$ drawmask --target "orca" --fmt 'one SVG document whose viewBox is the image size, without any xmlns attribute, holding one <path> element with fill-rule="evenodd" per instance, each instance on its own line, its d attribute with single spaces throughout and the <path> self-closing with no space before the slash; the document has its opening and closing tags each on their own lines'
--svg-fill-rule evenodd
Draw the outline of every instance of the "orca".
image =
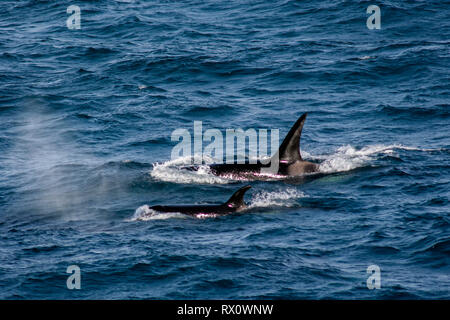
<svg viewBox="0 0 450 320">
<path fill-rule="evenodd" d="M 225 215 L 245 210 L 247 207 L 244 201 L 244 196 L 247 190 L 252 187 L 248 185 L 241 188 L 234 193 L 225 203 L 217 205 L 186 205 L 164 206 L 159 205 L 150 207 L 150 209 L 160 212 L 167 213 L 180 213 L 193 216 L 202 215 Z"/>
<path fill-rule="evenodd" d="M 223 177 L 230 178 L 260 180 L 264 180 L 272 178 L 281 178 L 281 179 L 301 176 L 307 174 L 319 172 L 319 165 L 302 159 L 300 151 L 300 141 L 302 130 L 308 113 L 304 113 L 294 124 L 284 139 L 277 152 L 265 164 L 260 161 L 253 164 L 249 163 L 237 164 L 213 164 L 209 165 L 212 174 Z"/>
</svg>

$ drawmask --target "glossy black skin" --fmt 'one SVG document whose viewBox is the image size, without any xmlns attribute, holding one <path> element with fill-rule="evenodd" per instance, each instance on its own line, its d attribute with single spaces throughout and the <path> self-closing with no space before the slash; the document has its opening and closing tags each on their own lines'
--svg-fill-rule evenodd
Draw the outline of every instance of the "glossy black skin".
<svg viewBox="0 0 450 320">
<path fill-rule="evenodd" d="M 159 205 L 150 207 L 155 211 L 168 213 L 172 212 L 180 213 L 188 215 L 199 215 L 203 214 L 208 215 L 225 215 L 245 210 L 247 207 L 244 201 L 244 196 L 247 190 L 251 189 L 251 185 L 247 185 L 234 192 L 232 196 L 225 203 L 218 205 L 185 205 L 163 206 Z"/>
<path fill-rule="evenodd" d="M 255 177 L 259 175 L 262 167 L 269 167 L 260 163 L 254 164 L 210 164 L 211 173 L 218 176 L 234 176 L 251 177 Z"/>
<path fill-rule="evenodd" d="M 296 163 L 279 163 L 279 166 L 277 174 L 269 175 L 271 174 L 265 174 L 261 172 L 261 169 L 271 167 L 267 164 L 263 164 L 259 162 L 255 164 L 214 164 L 210 165 L 211 171 L 214 175 L 227 177 L 230 176 L 249 178 L 260 178 L 264 177 L 269 178 L 273 177 L 278 178 L 283 178 L 290 177 L 303 174 L 314 173 L 318 171 L 318 166 L 317 164 L 305 161 L 301 161 Z M 295 165 L 298 164 L 300 168 L 295 168 Z"/>
<path fill-rule="evenodd" d="M 206 214 L 207 215 L 224 215 L 233 213 L 241 210 L 244 208 L 234 208 L 224 204 L 221 205 L 190 205 L 168 206 L 163 206 L 159 205 L 150 207 L 155 211 L 168 213 L 175 212 L 190 215 Z"/>
</svg>

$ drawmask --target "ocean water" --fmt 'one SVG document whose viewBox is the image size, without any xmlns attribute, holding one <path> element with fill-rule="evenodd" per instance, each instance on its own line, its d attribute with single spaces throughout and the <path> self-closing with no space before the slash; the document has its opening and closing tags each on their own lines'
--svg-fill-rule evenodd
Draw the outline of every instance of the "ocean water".
<svg viewBox="0 0 450 320">
<path fill-rule="evenodd" d="M 50 1 L 24 0 L 1 2 L 0 23 L 0 299 L 450 299 L 450 110 L 449 106 L 450 26 L 448 1 L 266 1 L 260 0 L 238 1 L 132 1 Z M 280 139 L 303 112 L 308 112 L 301 145 L 303 158 L 320 163 L 322 175 L 294 183 L 285 181 L 247 182 L 218 178 L 205 171 L 191 172 L 179 169 L 189 158 L 171 159 L 173 131 L 180 128 L 193 132 L 193 121 L 202 121 L 203 129 L 254 128 L 280 129 Z M 253 186 L 246 196 L 248 212 L 223 217 L 198 219 L 176 214 L 157 214 L 148 208 L 155 204 L 221 203 L 246 182 Z M 381 29 L 369 30 L 366 25 L 368 5 L 381 6 Z M 68 5 L 78 5 L 81 10 L 81 29 L 69 30 L 66 25 Z M 81 289 L 68 290 L 66 283 L 69 265 L 78 265 L 81 271 Z M 380 267 L 380 289 L 369 290 L 366 283 L 370 264 Z"/>
</svg>

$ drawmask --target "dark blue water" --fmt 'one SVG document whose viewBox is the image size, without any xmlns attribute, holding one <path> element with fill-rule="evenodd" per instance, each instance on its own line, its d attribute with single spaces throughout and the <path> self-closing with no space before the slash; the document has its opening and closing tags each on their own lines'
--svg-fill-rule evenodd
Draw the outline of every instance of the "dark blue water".
<svg viewBox="0 0 450 320">
<path fill-rule="evenodd" d="M 449 3 L 445 1 L 120 1 L 21 1 L 1 1 L 0 21 L 0 298 L 49 299 L 233 298 L 334 299 L 450 299 L 450 115 L 449 100 L 450 78 Z M 247 213 L 217 218 L 201 219 L 151 213 L 148 207 L 155 204 L 220 203 L 245 183 L 217 178 L 207 173 L 183 172 L 178 166 L 186 160 L 171 161 L 172 131 L 181 127 L 193 131 L 193 121 L 203 121 L 203 129 L 252 128 L 279 128 L 281 139 L 302 112 L 309 112 L 302 138 L 302 157 L 320 163 L 324 176 L 299 183 L 273 182 L 250 182 L 252 188 L 245 197 L 251 208 Z M 81 7 L 81 30 L 68 30 L 66 8 L 73 3 Z M 381 30 L 368 30 L 366 8 L 373 3 L 381 7 Z M 366 267 L 374 264 L 381 268 L 381 289 L 368 290 Z M 68 265 L 81 267 L 81 290 L 67 290 Z"/>
</svg>

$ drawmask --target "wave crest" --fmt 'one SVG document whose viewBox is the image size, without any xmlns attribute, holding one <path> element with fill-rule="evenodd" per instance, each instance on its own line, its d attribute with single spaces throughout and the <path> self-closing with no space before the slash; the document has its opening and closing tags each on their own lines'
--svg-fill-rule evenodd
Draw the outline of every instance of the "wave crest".
<svg viewBox="0 0 450 320">
<path fill-rule="evenodd" d="M 252 199 L 248 207 L 250 208 L 273 207 L 283 206 L 284 207 L 291 207 L 296 205 L 296 200 L 307 196 L 304 193 L 296 189 L 292 188 L 287 188 L 289 189 L 284 190 L 268 192 L 263 191 L 256 194 Z"/>
<path fill-rule="evenodd" d="M 128 221 L 138 221 L 159 220 L 163 220 L 173 218 L 185 218 L 186 216 L 180 213 L 164 213 L 158 212 L 152 209 L 147 205 L 143 205 L 136 209 L 134 214 L 133 217 Z"/>
<path fill-rule="evenodd" d="M 199 166 L 198 170 L 192 171 L 183 169 L 183 166 L 192 165 L 192 157 L 187 156 L 164 162 L 164 163 L 153 163 L 153 170 L 149 173 L 155 179 L 167 182 L 193 184 L 226 184 L 230 182 L 230 180 L 213 175 L 210 171 L 210 167 L 207 165 L 214 163 L 214 159 L 204 157 L 206 164 Z"/>
<path fill-rule="evenodd" d="M 391 155 L 395 153 L 395 151 L 400 149 L 414 151 L 426 151 L 428 150 L 402 146 L 397 144 L 385 146 L 385 145 L 378 144 L 376 145 L 370 145 L 359 149 L 349 145 L 342 146 L 337 149 L 335 153 L 327 156 L 310 156 L 314 159 L 323 160 L 319 166 L 319 171 L 325 173 L 345 172 L 369 165 L 372 161 L 376 160 L 378 155 L 382 154 L 387 155 Z"/>
</svg>

